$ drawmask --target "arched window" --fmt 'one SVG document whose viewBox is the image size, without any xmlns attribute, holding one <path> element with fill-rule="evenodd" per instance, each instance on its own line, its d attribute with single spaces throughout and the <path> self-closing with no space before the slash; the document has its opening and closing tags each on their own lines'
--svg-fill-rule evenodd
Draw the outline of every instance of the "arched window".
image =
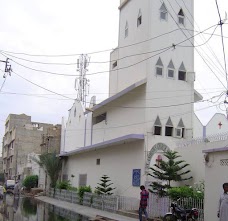
<svg viewBox="0 0 228 221">
<path fill-rule="evenodd" d="M 170 117 L 169 118 L 166 124 L 165 129 L 165 136 L 173 136 L 173 124 Z"/>
<path fill-rule="evenodd" d="M 186 70 L 183 62 L 182 62 L 180 67 L 178 71 L 178 80 L 186 81 Z"/>
<path fill-rule="evenodd" d="M 126 22 L 125 29 L 125 38 L 128 37 L 128 31 L 129 33 L 128 28 L 128 22 Z"/>
<path fill-rule="evenodd" d="M 159 76 L 163 76 L 163 69 L 164 67 L 160 57 L 159 58 L 156 64 L 156 75 Z"/>
<path fill-rule="evenodd" d="M 171 59 L 168 66 L 167 77 L 170 78 L 174 78 L 175 74 L 175 68 L 173 63 Z"/>
<path fill-rule="evenodd" d="M 154 135 L 162 135 L 162 126 L 159 116 L 157 116 L 157 117 L 154 124 Z"/>
<path fill-rule="evenodd" d="M 182 25 L 186 24 L 185 23 L 185 16 L 182 9 L 181 8 L 178 14 L 178 23 Z"/>
<path fill-rule="evenodd" d="M 175 133 L 176 137 L 183 138 L 184 138 L 185 132 L 185 128 L 182 118 L 181 118 L 178 124 L 176 130 L 175 128 Z"/>
<path fill-rule="evenodd" d="M 164 3 L 163 3 L 160 8 L 160 19 L 162 20 L 166 20 L 167 22 L 168 18 L 168 12 L 166 7 Z"/>
<path fill-rule="evenodd" d="M 137 27 L 139 27 L 142 23 L 142 14 L 140 8 L 139 11 L 137 19 Z"/>
</svg>

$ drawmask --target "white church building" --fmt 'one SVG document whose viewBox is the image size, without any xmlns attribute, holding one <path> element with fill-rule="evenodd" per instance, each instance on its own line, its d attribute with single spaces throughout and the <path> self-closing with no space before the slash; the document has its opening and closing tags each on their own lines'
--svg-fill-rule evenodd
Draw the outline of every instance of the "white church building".
<svg viewBox="0 0 228 221">
<path fill-rule="evenodd" d="M 91 104 L 88 108 L 84 107 L 80 101 L 75 101 L 69 112 L 67 123 L 63 119 L 62 132 L 61 156 L 64 160 L 62 179 L 70 180 L 73 186 L 90 185 L 93 191 L 102 175 L 108 175 L 116 188 L 115 194 L 128 196 L 139 197 L 139 185 L 147 185 L 151 178 L 147 174 L 151 165 L 162 158 L 162 151 L 178 149 L 177 143 L 185 143 L 197 136 L 205 138 L 219 129 L 227 132 L 228 124 L 225 116 L 213 117 L 210 123 L 204 127 L 194 113 L 194 103 L 204 99 L 194 88 L 195 75 L 194 68 L 194 47 L 179 47 L 179 45 L 191 46 L 194 39 L 190 36 L 194 35 L 190 22 L 185 16 L 189 13 L 193 14 L 193 0 L 179 1 L 171 0 L 172 8 L 167 1 L 149 0 L 121 0 L 119 8 L 119 26 L 118 47 L 110 53 L 109 98 L 98 104 Z M 220 122 L 224 126 L 218 127 L 213 127 Z"/>
</svg>

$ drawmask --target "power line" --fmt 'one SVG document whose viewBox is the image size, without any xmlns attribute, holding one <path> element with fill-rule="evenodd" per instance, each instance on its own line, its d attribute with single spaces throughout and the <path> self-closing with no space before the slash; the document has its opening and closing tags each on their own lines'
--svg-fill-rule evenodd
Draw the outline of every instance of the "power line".
<svg viewBox="0 0 228 221">
<path fill-rule="evenodd" d="M 130 124 L 121 125 L 109 127 L 107 128 L 93 128 L 93 131 L 98 130 L 105 130 L 119 128 L 131 126 L 143 124 L 148 123 L 154 122 L 155 120 L 154 118 L 153 120 L 141 122 Z M 192 113 L 192 111 L 188 111 L 186 112 L 178 113 L 173 115 L 169 115 L 165 117 L 159 119 L 161 120 L 165 120 L 169 118 L 169 117 L 173 118 L 171 117 L 177 117 L 182 116 L 187 114 Z M 219 104 L 213 104 L 213 105 L 195 110 L 195 112 L 201 111 L 203 110 L 217 106 Z M 73 129 L 69 130 L 66 130 L 70 132 L 71 131 L 80 131 L 84 130 L 91 131 L 91 129 Z"/>
<path fill-rule="evenodd" d="M 14 74 L 28 82 L 36 86 L 52 93 L 63 97 L 68 99 L 75 100 L 77 100 L 66 96 L 53 91 L 46 88 L 37 84 L 18 74 L 14 71 L 12 71 Z"/>
<path fill-rule="evenodd" d="M 151 38 L 149 39 L 138 42 L 132 44 L 126 45 L 119 47 L 114 48 L 116 49 L 107 49 L 93 52 L 90 52 L 84 53 L 90 55 L 100 53 L 112 51 L 112 50 L 125 48 L 133 46 L 147 42 L 161 37 L 167 35 L 168 35 L 176 31 L 178 31 L 178 29 L 174 29 L 174 30 L 167 32 Z M 35 54 L 31 54 L 20 52 L 16 52 L 1 50 L 1 52 L 4 52 L 14 54 L 19 54 L 28 56 L 43 57 L 59 57 L 74 56 L 78 56 L 82 54 L 83 53 L 75 54 L 71 54 L 55 55 L 45 55 Z"/>
<path fill-rule="evenodd" d="M 220 21 L 219 19 L 219 23 L 221 30 L 221 36 L 222 44 L 223 52 L 224 60 L 225 70 L 226 76 L 227 86 L 227 90 L 228 88 L 228 77 L 227 68 L 226 59 L 225 48 L 224 44 L 223 31 L 223 22 L 221 18 L 220 12 L 217 0 L 215 0 L 216 4 L 219 17 Z"/>
<path fill-rule="evenodd" d="M 222 81 L 221 81 L 209 65 L 206 61 L 205 59 L 198 50 L 196 47 L 196 51 L 200 56 L 204 62 L 208 67 L 214 74 L 219 82 L 225 87 L 223 88 L 226 88 Z M 180 29 L 189 42 L 192 44 L 193 47 L 194 45 L 188 38 L 188 37 L 179 26 L 179 25 L 173 17 L 171 13 L 167 10 L 170 15 L 175 23 Z M 172 6 L 172 5 L 169 0 L 167 0 L 170 6 L 174 12 L 175 12 L 175 11 Z M 161 3 L 163 3 L 162 0 Z"/>
<path fill-rule="evenodd" d="M 215 54 L 215 53 L 212 48 L 211 48 L 209 44 L 207 45 L 206 45 L 209 50 L 210 51 L 212 55 L 218 63 L 222 69 L 223 72 L 224 70 L 224 69 L 221 63 L 218 58 Z M 194 17 L 190 11 L 189 10 L 184 1 L 185 0 L 182 0 L 183 3 L 186 9 L 189 13 L 193 20 L 193 22 L 195 22 L 199 30 L 200 30 L 200 28 L 196 21 L 195 21 Z M 201 48 L 201 49 L 204 53 L 210 60 L 215 66 L 219 71 L 220 73 L 221 71 L 219 67 L 217 67 L 217 66 L 214 61 L 214 60 L 210 58 L 208 54 Z M 189 21 L 191 24 L 194 29 L 194 25 L 188 17 L 189 16 L 186 16 Z M 205 40 L 205 38 L 202 34 L 200 35 L 201 39 Z M 180 4 L 176 1 L 178 0 L 175 0 L 176 2 L 179 6 L 180 7 L 181 7 Z M 217 36 L 222 37 L 219 35 L 213 34 L 215 35 L 213 36 Z"/>
<path fill-rule="evenodd" d="M 164 53 L 172 48 L 174 48 L 179 45 L 180 45 L 185 42 L 193 38 L 201 33 L 201 32 L 194 35 L 176 44 L 169 47 L 165 47 L 163 51 L 163 49 L 161 49 L 162 51 L 158 53 L 148 57 L 144 59 L 130 65 L 126 66 L 111 70 L 106 71 L 102 71 L 86 74 L 88 75 L 92 75 L 104 73 L 116 71 L 126 69 L 132 67 L 150 59 L 156 56 Z M 42 72 L 55 75 L 70 76 L 76 76 L 78 75 L 74 75 L 68 74 L 69 75 L 63 74 L 47 71 L 41 70 L 28 67 L 17 62 L 13 61 L 14 62 L 17 64 L 34 71 L 41 72 Z M 211 26 L 203 31 L 202 32 L 206 31 L 216 26 L 218 24 Z M 7 56 L 3 54 L 5 53 L 0 52 L 2 55 L 6 57 Z"/>
</svg>

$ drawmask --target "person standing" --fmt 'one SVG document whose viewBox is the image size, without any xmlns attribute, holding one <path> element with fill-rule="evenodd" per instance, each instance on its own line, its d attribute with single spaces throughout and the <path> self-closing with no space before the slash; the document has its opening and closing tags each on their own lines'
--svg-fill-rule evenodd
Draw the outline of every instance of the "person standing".
<svg viewBox="0 0 228 221">
<path fill-rule="evenodd" d="M 222 195 L 220 196 L 218 210 L 218 214 L 217 214 L 219 218 L 220 221 L 228 221 L 228 183 L 224 183 L 223 185 L 223 189 L 224 191 Z"/>
<path fill-rule="evenodd" d="M 142 216 L 143 212 L 146 218 L 147 221 L 148 219 L 148 214 L 146 209 L 147 207 L 147 201 L 149 197 L 149 193 L 145 188 L 145 186 L 141 185 L 140 188 L 141 189 L 140 196 L 139 214 L 139 220 L 142 221 Z"/>
</svg>

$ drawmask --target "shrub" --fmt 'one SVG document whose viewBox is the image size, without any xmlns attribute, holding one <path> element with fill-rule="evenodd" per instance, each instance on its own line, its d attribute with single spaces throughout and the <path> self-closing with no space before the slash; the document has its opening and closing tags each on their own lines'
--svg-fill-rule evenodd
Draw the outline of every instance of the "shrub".
<svg viewBox="0 0 228 221">
<path fill-rule="evenodd" d="M 169 194 L 167 195 L 171 197 L 171 199 L 176 200 L 179 198 L 189 198 L 200 199 L 204 199 L 204 192 L 197 190 L 196 189 L 191 187 L 192 186 L 183 186 L 179 187 L 175 187 L 168 189 L 167 193 Z"/>
<path fill-rule="evenodd" d="M 32 176 L 28 176 L 24 179 L 23 184 L 24 187 L 25 185 L 25 188 L 30 190 L 30 189 L 38 186 L 38 176 L 36 175 L 30 175 Z"/>
<path fill-rule="evenodd" d="M 57 183 L 56 187 L 59 189 L 63 189 L 67 190 L 70 189 L 71 185 L 69 180 L 67 181 L 62 181 Z"/>
<path fill-rule="evenodd" d="M 80 204 L 82 204 L 83 198 L 85 192 L 90 192 L 91 194 L 92 190 L 90 186 L 80 186 L 78 189 L 78 193 L 80 201 Z"/>
</svg>

